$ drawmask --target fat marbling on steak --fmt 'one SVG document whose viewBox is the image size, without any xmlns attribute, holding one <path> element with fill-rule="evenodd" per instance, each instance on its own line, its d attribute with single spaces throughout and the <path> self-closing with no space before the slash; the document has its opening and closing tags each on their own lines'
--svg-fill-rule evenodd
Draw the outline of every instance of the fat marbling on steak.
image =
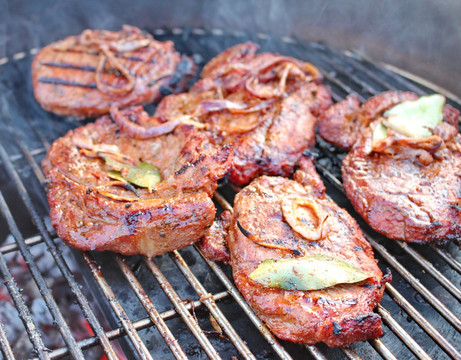
<svg viewBox="0 0 461 360">
<path fill-rule="evenodd" d="M 81 117 L 97 116 L 108 113 L 111 104 L 120 108 L 151 103 L 161 98 L 161 86 L 169 86 L 171 91 L 182 91 L 186 85 L 185 79 L 194 72 L 193 61 L 176 53 L 172 41 L 158 42 L 150 35 L 135 27 L 125 25 L 122 30 L 117 32 L 101 30 L 86 30 L 78 36 L 71 36 L 46 46 L 35 56 L 32 66 L 32 76 L 35 97 L 44 109 L 62 115 Z"/>
</svg>

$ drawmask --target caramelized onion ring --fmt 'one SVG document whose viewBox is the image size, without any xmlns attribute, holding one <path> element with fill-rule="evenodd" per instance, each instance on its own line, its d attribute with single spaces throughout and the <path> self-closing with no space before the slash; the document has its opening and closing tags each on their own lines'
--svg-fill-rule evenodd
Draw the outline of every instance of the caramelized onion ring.
<svg viewBox="0 0 461 360">
<path fill-rule="evenodd" d="M 130 137 L 135 139 L 142 140 L 149 139 L 154 137 L 172 132 L 178 125 L 185 122 L 190 124 L 191 120 L 191 116 L 185 115 L 174 118 L 162 124 L 148 128 L 145 128 L 133 122 L 121 113 L 121 112 L 116 106 L 112 105 L 110 108 L 110 113 L 113 120 L 120 128 L 123 131 L 127 133 Z"/>
<path fill-rule="evenodd" d="M 304 237 L 307 241 L 314 241 L 322 239 L 324 236 L 324 230 L 327 230 L 326 223 L 328 216 L 315 201 L 298 197 L 287 197 L 282 201 L 281 208 L 285 219 L 292 229 Z M 300 219 L 299 220 L 296 207 L 308 207 L 313 216 L 312 217 L 314 221 L 313 227 L 309 226 Z"/>
<path fill-rule="evenodd" d="M 135 78 L 116 58 L 113 53 L 109 50 L 109 46 L 106 44 L 100 44 L 99 47 L 102 56 L 100 58 L 98 65 L 96 69 L 96 85 L 99 90 L 105 93 L 124 94 L 131 92 L 134 88 L 135 84 Z M 127 79 L 127 83 L 121 87 L 117 87 L 108 85 L 102 81 L 102 75 L 105 65 L 108 60 L 112 65 L 116 69 Z"/>
</svg>

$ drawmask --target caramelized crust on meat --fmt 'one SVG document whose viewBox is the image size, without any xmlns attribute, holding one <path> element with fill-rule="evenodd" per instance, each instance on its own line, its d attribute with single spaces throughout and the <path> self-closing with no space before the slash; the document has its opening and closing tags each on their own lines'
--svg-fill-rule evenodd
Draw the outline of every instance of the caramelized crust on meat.
<svg viewBox="0 0 461 360">
<path fill-rule="evenodd" d="M 106 115 L 95 122 L 68 132 L 65 136 L 54 142 L 42 164 L 49 186 L 48 196 L 51 220 L 59 237 L 68 244 L 81 250 L 109 250 L 129 255 L 138 254 L 152 256 L 184 247 L 200 239 L 214 222 L 215 210 L 211 197 L 217 186 L 217 181 L 227 173 L 232 160 L 231 148 L 217 147 L 209 143 L 205 137 L 191 126 L 179 125 L 172 133 L 145 140 L 135 140 L 113 123 Z M 100 157 L 97 149 L 113 149 L 115 145 L 124 159 L 129 158 L 137 164 L 144 162 L 157 166 L 160 170 L 162 181 L 151 190 L 139 187 L 133 188 L 113 183 L 107 172 L 111 167 Z M 134 120 L 139 116 L 139 111 L 127 109 L 122 112 Z M 138 117 L 151 122 L 147 115 Z M 141 123 L 143 127 L 157 124 Z"/>
<path fill-rule="evenodd" d="M 121 31 L 117 32 L 98 30 L 86 30 L 78 36 L 70 36 L 65 39 L 51 44 L 42 49 L 35 57 L 32 66 L 32 76 L 35 97 L 44 109 L 62 115 L 82 117 L 98 116 L 109 112 L 110 105 L 115 105 L 120 108 L 135 105 L 152 103 L 160 98 L 160 87 L 169 85 L 173 91 L 182 91 L 185 86 L 185 78 L 194 72 L 194 66 L 191 60 L 178 54 L 174 49 L 172 41 L 158 42 L 150 35 L 135 27 L 125 25 Z"/>
<path fill-rule="evenodd" d="M 344 158 L 342 166 L 342 177 L 346 194 L 356 210 L 373 229 L 391 238 L 417 243 L 444 242 L 461 237 L 461 209 L 460 205 L 461 173 L 461 136 L 455 127 L 446 123 L 441 123 L 433 130 L 440 135 L 431 136 L 428 140 L 401 139 L 380 151 L 371 151 L 373 126 L 365 130 L 348 155 Z"/>
<path fill-rule="evenodd" d="M 361 131 L 365 128 L 376 118 L 390 108 L 404 101 L 415 100 L 419 97 L 415 94 L 410 92 L 394 91 L 388 91 L 377 95 L 369 99 L 360 106 L 360 101 L 356 94 L 349 95 L 346 99 L 333 105 L 324 112 L 318 120 L 318 128 L 320 136 L 327 141 L 345 150 L 350 150 L 359 137 Z"/>
<path fill-rule="evenodd" d="M 309 174 L 298 174 L 297 178 L 304 179 L 309 186 L 305 186 L 295 181 L 279 177 L 262 176 L 252 182 L 236 196 L 234 206 L 234 215 L 229 236 L 229 245 L 234 278 L 236 285 L 258 315 L 267 325 L 275 335 L 282 339 L 309 344 L 323 342 L 330 346 L 346 346 L 355 342 L 377 338 L 382 335 L 381 317 L 373 311 L 383 295 L 384 283 L 390 280 L 390 275 L 384 278 L 374 259 L 373 252 L 355 221 L 347 212 L 322 196 L 323 187 L 317 182 L 318 175 L 314 172 Z M 351 263 L 370 275 L 368 279 L 359 283 L 337 285 L 319 290 L 304 291 L 283 289 L 264 286 L 252 280 L 249 276 L 261 262 L 267 259 L 283 259 L 299 257 L 318 253 L 333 255 Z M 281 207 L 281 201 L 288 196 L 294 196 L 313 201 L 327 214 L 328 230 L 319 241 L 308 241 L 291 228 L 285 220 Z M 313 177 L 312 182 L 307 180 L 310 174 Z"/>
<path fill-rule="evenodd" d="M 331 103 L 331 98 L 327 90 L 321 85 L 322 76 L 314 66 L 292 58 L 270 53 L 255 54 L 258 46 L 250 42 L 232 47 L 218 55 L 207 64 L 202 72 L 202 79 L 195 84 L 187 94 L 172 95 L 164 98 L 157 109 L 156 115 L 168 117 L 184 115 L 192 115 L 206 125 L 211 141 L 217 144 L 234 144 L 234 161 L 229 180 L 238 185 L 244 185 L 261 174 L 288 176 L 292 174 L 294 167 L 304 150 L 315 145 L 315 117 L 321 114 Z"/>
<path fill-rule="evenodd" d="M 228 248 L 228 242 L 227 238 L 232 217 L 231 213 L 228 211 L 224 211 L 214 222 L 205 236 L 200 240 L 199 246 L 202 253 L 207 259 L 214 261 L 220 261 L 226 263 L 226 264 L 230 262 L 230 256 Z"/>
</svg>

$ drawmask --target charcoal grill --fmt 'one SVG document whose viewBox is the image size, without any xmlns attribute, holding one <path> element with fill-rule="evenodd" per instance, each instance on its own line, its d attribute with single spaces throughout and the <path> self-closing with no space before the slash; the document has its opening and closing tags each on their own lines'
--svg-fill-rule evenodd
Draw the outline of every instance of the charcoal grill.
<svg viewBox="0 0 461 360">
<path fill-rule="evenodd" d="M 82 124 L 43 111 L 33 98 L 30 77 L 30 64 L 36 48 L 0 60 L 0 163 L 0 205 L 1 219 L 0 274 L 13 310 L 10 316 L 22 320 L 24 346 L 32 349 L 22 358 L 131 359 L 205 358 L 284 359 L 312 358 L 317 359 L 460 359 L 461 301 L 460 281 L 461 261 L 459 240 L 443 246 L 417 246 L 387 239 L 373 232 L 354 212 L 344 195 L 340 177 L 340 163 L 344 153 L 320 139 L 312 152 L 317 158 L 317 166 L 326 183 L 328 195 L 355 216 L 373 247 L 381 269 L 390 268 L 395 279 L 388 285 L 381 303 L 376 310 L 383 317 L 384 335 L 381 339 L 356 344 L 346 348 L 330 349 L 323 345 L 305 346 L 282 341 L 275 338 L 253 313 L 233 284 L 230 267 L 204 259 L 194 246 L 150 259 L 137 256 L 125 257 L 110 253 L 94 253 L 71 250 L 62 244 L 49 224 L 45 181 L 40 164 L 51 142 L 71 129 Z M 158 40 L 173 40 L 178 50 L 189 55 L 199 54 L 205 62 L 218 52 L 237 43 L 249 40 L 259 43 L 263 51 L 275 51 L 312 62 L 321 69 L 335 101 L 339 101 L 351 92 L 356 92 L 363 100 L 382 91 L 393 89 L 409 90 L 421 94 L 444 91 L 426 82 L 381 64 L 377 64 L 353 52 L 335 52 L 320 44 L 301 41 L 291 37 L 274 38 L 265 34 L 228 33 L 220 29 L 206 30 L 202 28 L 149 29 Z M 79 338 L 75 335 L 75 322 L 67 313 L 67 306 L 62 304 L 63 294 L 71 298 L 90 330 L 86 336 Z M 0 323 L 0 346 L 4 359 L 15 359 L 17 347 L 8 323 Z M 56 330 L 59 338 L 54 348 L 44 338 L 43 319 L 38 319 L 31 302 L 38 300 L 46 305 L 48 323 L 45 328 Z M 53 276 L 61 279 L 59 290 L 52 289 L 48 276 L 37 261 L 37 249 L 44 249 L 51 266 L 56 269 Z M 223 183 L 214 198 L 220 209 L 231 209 L 235 189 Z M 26 272 L 37 291 L 24 295 L 21 282 L 15 274 L 14 261 L 22 261 Z M 461 101 L 452 94 L 446 93 L 450 105 L 461 109 Z"/>
</svg>

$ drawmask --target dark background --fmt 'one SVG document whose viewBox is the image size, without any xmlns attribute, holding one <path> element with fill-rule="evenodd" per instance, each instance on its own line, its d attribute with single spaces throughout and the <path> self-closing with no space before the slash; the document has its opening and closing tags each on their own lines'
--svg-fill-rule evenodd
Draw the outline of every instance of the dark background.
<svg viewBox="0 0 461 360">
<path fill-rule="evenodd" d="M 311 0 L 307 1 L 257 0 L 215 0 L 193 1 L 189 0 L 109 1 L 74 0 L 70 1 L 51 1 L 47 0 L 19 1 L 0 0 L 0 58 L 38 47 L 71 34 L 76 34 L 87 28 L 118 29 L 125 23 L 148 29 L 180 27 L 203 27 L 207 29 L 221 29 L 226 32 L 240 31 L 271 34 L 275 36 L 292 36 L 296 38 L 322 42 L 335 49 L 352 50 L 365 55 L 376 61 L 388 63 L 424 78 L 461 96 L 461 82 L 457 79 L 461 69 L 461 2 L 456 0 L 355 0 L 333 1 Z"/>
</svg>

